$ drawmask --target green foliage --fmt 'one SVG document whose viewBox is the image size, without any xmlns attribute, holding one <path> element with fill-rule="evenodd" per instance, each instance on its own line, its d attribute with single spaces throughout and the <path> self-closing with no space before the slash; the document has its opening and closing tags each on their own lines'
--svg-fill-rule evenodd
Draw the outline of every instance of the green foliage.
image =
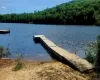
<svg viewBox="0 0 100 80">
<path fill-rule="evenodd" d="M 85 25 L 100 25 L 100 0 L 74 0 L 68 3 L 64 3 L 60 5 L 56 5 L 58 6 L 52 8 L 48 8 L 42 11 L 34 11 L 34 13 L 30 13 L 16 14 L 10 14 L 0 15 L 0 22 L 5 22 L 20 23 L 33 23 L 37 24 L 37 23 L 41 24 L 39 23 L 44 24 L 78 24 L 82 25 L 80 24 Z"/>
<path fill-rule="evenodd" d="M 7 56 L 11 55 L 9 48 L 5 48 L 2 46 L 0 46 L 0 58 L 5 57 L 9 57 Z"/>
<path fill-rule="evenodd" d="M 87 46 L 85 50 L 85 55 L 86 55 L 85 59 L 94 65 L 95 63 L 97 50 L 96 45 L 98 44 L 96 42 L 92 42 L 92 43 L 87 44 Z"/>
<path fill-rule="evenodd" d="M 23 58 L 21 54 L 18 54 L 17 61 L 17 62 L 14 68 L 13 67 L 13 71 L 17 71 L 23 68 L 22 58 L 23 60 Z"/>
<path fill-rule="evenodd" d="M 96 72 L 100 74 L 100 36 L 98 36 L 97 39 L 97 44 L 98 42 L 97 47 L 97 51 L 96 62 L 95 66 L 96 70 Z"/>
<path fill-rule="evenodd" d="M 13 71 L 17 71 L 23 68 L 23 64 L 20 62 L 18 62 L 14 68 Z"/>
<path fill-rule="evenodd" d="M 85 59 L 87 60 L 95 66 L 95 70 L 97 74 L 100 74 L 100 36 L 97 37 L 97 42 L 93 43 L 89 43 L 85 51 L 86 55 L 86 58 Z"/>
</svg>

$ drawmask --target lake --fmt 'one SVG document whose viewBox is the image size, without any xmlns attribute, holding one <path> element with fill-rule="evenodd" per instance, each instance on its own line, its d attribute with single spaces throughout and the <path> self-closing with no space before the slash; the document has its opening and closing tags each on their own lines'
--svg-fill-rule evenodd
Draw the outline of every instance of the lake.
<svg viewBox="0 0 100 80">
<path fill-rule="evenodd" d="M 73 25 L 49 25 L 33 24 L 17 24 L 13 23 L 15 24 L 9 23 L 0 23 L 0 29 L 10 29 L 10 34 L 0 34 L 0 45 L 1 45 L 7 48 L 8 46 L 12 54 L 10 57 L 11 58 L 15 59 L 17 55 L 18 53 L 19 55 L 19 53 L 23 55 L 23 57 L 27 60 L 34 60 L 43 61 L 52 60 L 52 59 L 48 53 L 39 43 L 37 45 L 33 40 L 33 35 L 41 35 L 41 34 L 45 36 L 59 46 L 73 53 L 76 52 L 80 57 L 84 58 L 85 54 L 84 53 L 84 49 L 87 43 L 95 41 L 97 36 L 100 34 L 100 27 L 93 26 L 89 26 Z"/>
</svg>

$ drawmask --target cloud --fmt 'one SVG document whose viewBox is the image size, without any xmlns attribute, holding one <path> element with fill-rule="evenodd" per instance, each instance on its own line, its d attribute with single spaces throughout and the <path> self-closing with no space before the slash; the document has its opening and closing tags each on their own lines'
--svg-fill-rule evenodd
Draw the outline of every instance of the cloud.
<svg viewBox="0 0 100 80">
<path fill-rule="evenodd" d="M 4 10 L 6 10 L 6 7 L 2 6 L 1 8 Z"/>
</svg>

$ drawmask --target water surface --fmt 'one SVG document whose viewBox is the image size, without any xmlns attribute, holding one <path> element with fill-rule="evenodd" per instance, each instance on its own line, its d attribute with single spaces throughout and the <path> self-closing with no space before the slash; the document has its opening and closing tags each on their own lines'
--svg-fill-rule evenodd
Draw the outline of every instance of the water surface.
<svg viewBox="0 0 100 80">
<path fill-rule="evenodd" d="M 92 26 L 87 26 L 71 25 L 47 25 L 35 24 L 37 25 L 33 24 L 20 24 L 4 23 L 0 23 L 0 29 L 10 29 L 10 34 L 8 34 L 4 35 L 0 34 L 0 45 L 3 45 L 5 47 L 9 47 L 10 51 L 11 49 L 12 54 L 13 55 L 9 57 L 11 58 L 15 58 L 17 54 L 18 53 L 22 54 L 26 60 L 43 60 L 41 61 L 47 60 L 51 60 L 51 58 L 47 51 L 39 44 L 35 44 L 35 42 L 33 40 L 33 35 L 36 34 L 41 34 L 45 36 L 59 46 L 69 51 L 74 53 L 75 51 L 80 57 L 84 57 L 84 48 L 87 43 L 91 42 L 96 40 L 96 35 L 97 37 L 100 33 L 100 27 Z"/>
</svg>

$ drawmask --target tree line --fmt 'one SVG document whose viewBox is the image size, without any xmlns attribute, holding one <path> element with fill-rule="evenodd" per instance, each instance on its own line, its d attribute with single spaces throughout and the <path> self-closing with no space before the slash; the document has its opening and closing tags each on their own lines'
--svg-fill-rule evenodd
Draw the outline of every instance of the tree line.
<svg viewBox="0 0 100 80">
<path fill-rule="evenodd" d="M 34 11 L 34 13 L 30 13 L 14 14 L 15 13 L 9 14 L 1 14 L 0 17 L 0 22 L 15 23 L 27 23 L 42 24 L 62 24 L 66 25 L 69 24 L 73 25 L 71 24 L 78 25 L 100 25 L 100 0 L 73 0 L 73 1 L 66 3 L 68 2 L 55 6 L 57 7 L 48 8 L 42 11 Z"/>
</svg>

